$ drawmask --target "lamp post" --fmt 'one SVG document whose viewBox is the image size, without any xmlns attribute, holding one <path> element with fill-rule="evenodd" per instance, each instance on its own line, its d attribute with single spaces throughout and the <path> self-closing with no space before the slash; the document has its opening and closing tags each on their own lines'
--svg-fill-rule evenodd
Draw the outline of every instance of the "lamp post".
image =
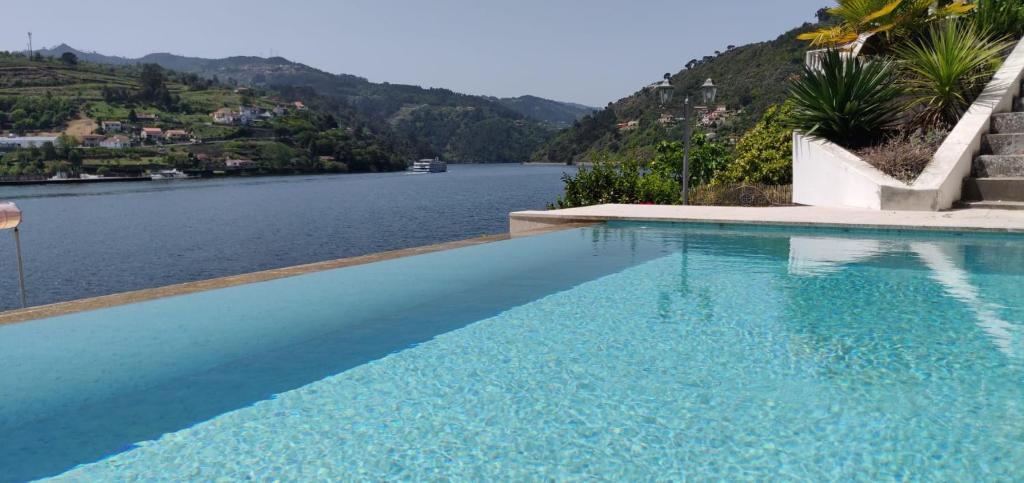
<svg viewBox="0 0 1024 483">
<path fill-rule="evenodd" d="M 27 303 L 24 279 L 24 272 L 21 251 L 19 226 L 21 222 L 21 210 L 13 203 L 9 203 L 0 202 L 0 230 L 7 229 L 13 229 L 16 248 L 18 272 L 19 272 L 19 283 L 22 308 L 27 307 Z"/>
<path fill-rule="evenodd" d="M 689 178 L 689 157 L 693 132 L 693 123 L 694 119 L 689 93 L 684 100 L 684 156 L 681 177 L 681 194 L 682 204 L 688 204 Z M 665 74 L 663 80 L 651 86 L 663 107 L 671 101 L 675 89 L 671 83 L 671 74 Z M 717 94 L 717 88 L 709 77 L 700 88 L 705 107 L 714 103 Z"/>
</svg>

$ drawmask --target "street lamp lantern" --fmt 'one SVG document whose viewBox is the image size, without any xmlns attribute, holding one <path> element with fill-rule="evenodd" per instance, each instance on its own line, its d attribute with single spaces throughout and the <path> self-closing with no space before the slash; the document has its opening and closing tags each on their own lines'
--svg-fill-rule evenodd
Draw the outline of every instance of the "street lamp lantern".
<svg viewBox="0 0 1024 483">
<path fill-rule="evenodd" d="M 717 88 L 713 83 L 712 79 L 708 78 L 701 87 L 701 89 L 705 106 L 711 106 L 715 101 L 717 93 Z"/>
<path fill-rule="evenodd" d="M 672 85 L 670 79 L 670 74 L 665 74 L 663 80 L 652 85 L 651 88 L 655 93 L 661 105 L 663 106 L 669 103 L 673 96 L 675 88 Z"/>
</svg>

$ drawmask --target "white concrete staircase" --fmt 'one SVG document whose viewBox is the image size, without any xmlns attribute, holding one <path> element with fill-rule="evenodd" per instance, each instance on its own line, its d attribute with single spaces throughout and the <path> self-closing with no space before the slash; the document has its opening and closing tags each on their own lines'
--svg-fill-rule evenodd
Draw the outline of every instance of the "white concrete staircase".
<svg viewBox="0 0 1024 483">
<path fill-rule="evenodd" d="M 1024 209 L 1024 85 L 1014 102 L 1013 112 L 992 115 L 990 133 L 985 135 L 982 141 L 982 154 L 975 159 L 972 166 L 971 177 L 965 178 L 960 206 L 970 208 Z"/>
</svg>

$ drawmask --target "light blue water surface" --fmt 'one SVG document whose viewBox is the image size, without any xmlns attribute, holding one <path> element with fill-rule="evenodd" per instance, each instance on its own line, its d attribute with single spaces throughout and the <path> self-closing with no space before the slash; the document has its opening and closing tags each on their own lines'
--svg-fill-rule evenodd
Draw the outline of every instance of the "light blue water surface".
<svg viewBox="0 0 1024 483">
<path fill-rule="evenodd" d="M 57 475 L 66 480 L 361 479 L 553 479 L 1018 480 L 1024 478 L 1024 305 L 1019 301 L 1024 274 L 1024 239 L 1014 236 L 915 234 L 669 225 L 612 224 L 396 260 L 0 328 L 0 430 L 4 435 L 0 464 L 10 481 Z"/>
</svg>

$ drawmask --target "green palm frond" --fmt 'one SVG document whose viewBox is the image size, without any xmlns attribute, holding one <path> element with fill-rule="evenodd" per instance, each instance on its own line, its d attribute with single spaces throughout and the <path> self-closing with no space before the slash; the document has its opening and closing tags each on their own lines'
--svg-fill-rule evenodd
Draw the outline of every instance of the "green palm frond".
<svg viewBox="0 0 1024 483">
<path fill-rule="evenodd" d="M 992 38 L 990 34 L 980 30 L 972 23 L 947 21 L 932 27 L 923 39 L 896 47 L 896 54 L 901 61 L 905 73 L 903 85 L 912 96 L 909 107 L 917 110 L 916 119 L 919 124 L 940 127 L 949 127 L 956 123 L 980 92 L 995 70 L 1001 53 L 1009 44 L 1004 41 Z"/>
<path fill-rule="evenodd" d="M 885 131 L 896 123 L 902 112 L 897 100 L 903 93 L 902 87 L 895 82 L 895 69 L 892 63 L 884 60 L 866 61 L 862 59 L 846 58 L 838 51 L 830 50 L 824 55 L 819 69 L 805 67 L 802 77 L 791 86 L 790 96 L 793 101 L 792 127 L 808 134 L 820 136 L 847 147 L 856 148 L 871 144 L 879 139 Z"/>
</svg>

